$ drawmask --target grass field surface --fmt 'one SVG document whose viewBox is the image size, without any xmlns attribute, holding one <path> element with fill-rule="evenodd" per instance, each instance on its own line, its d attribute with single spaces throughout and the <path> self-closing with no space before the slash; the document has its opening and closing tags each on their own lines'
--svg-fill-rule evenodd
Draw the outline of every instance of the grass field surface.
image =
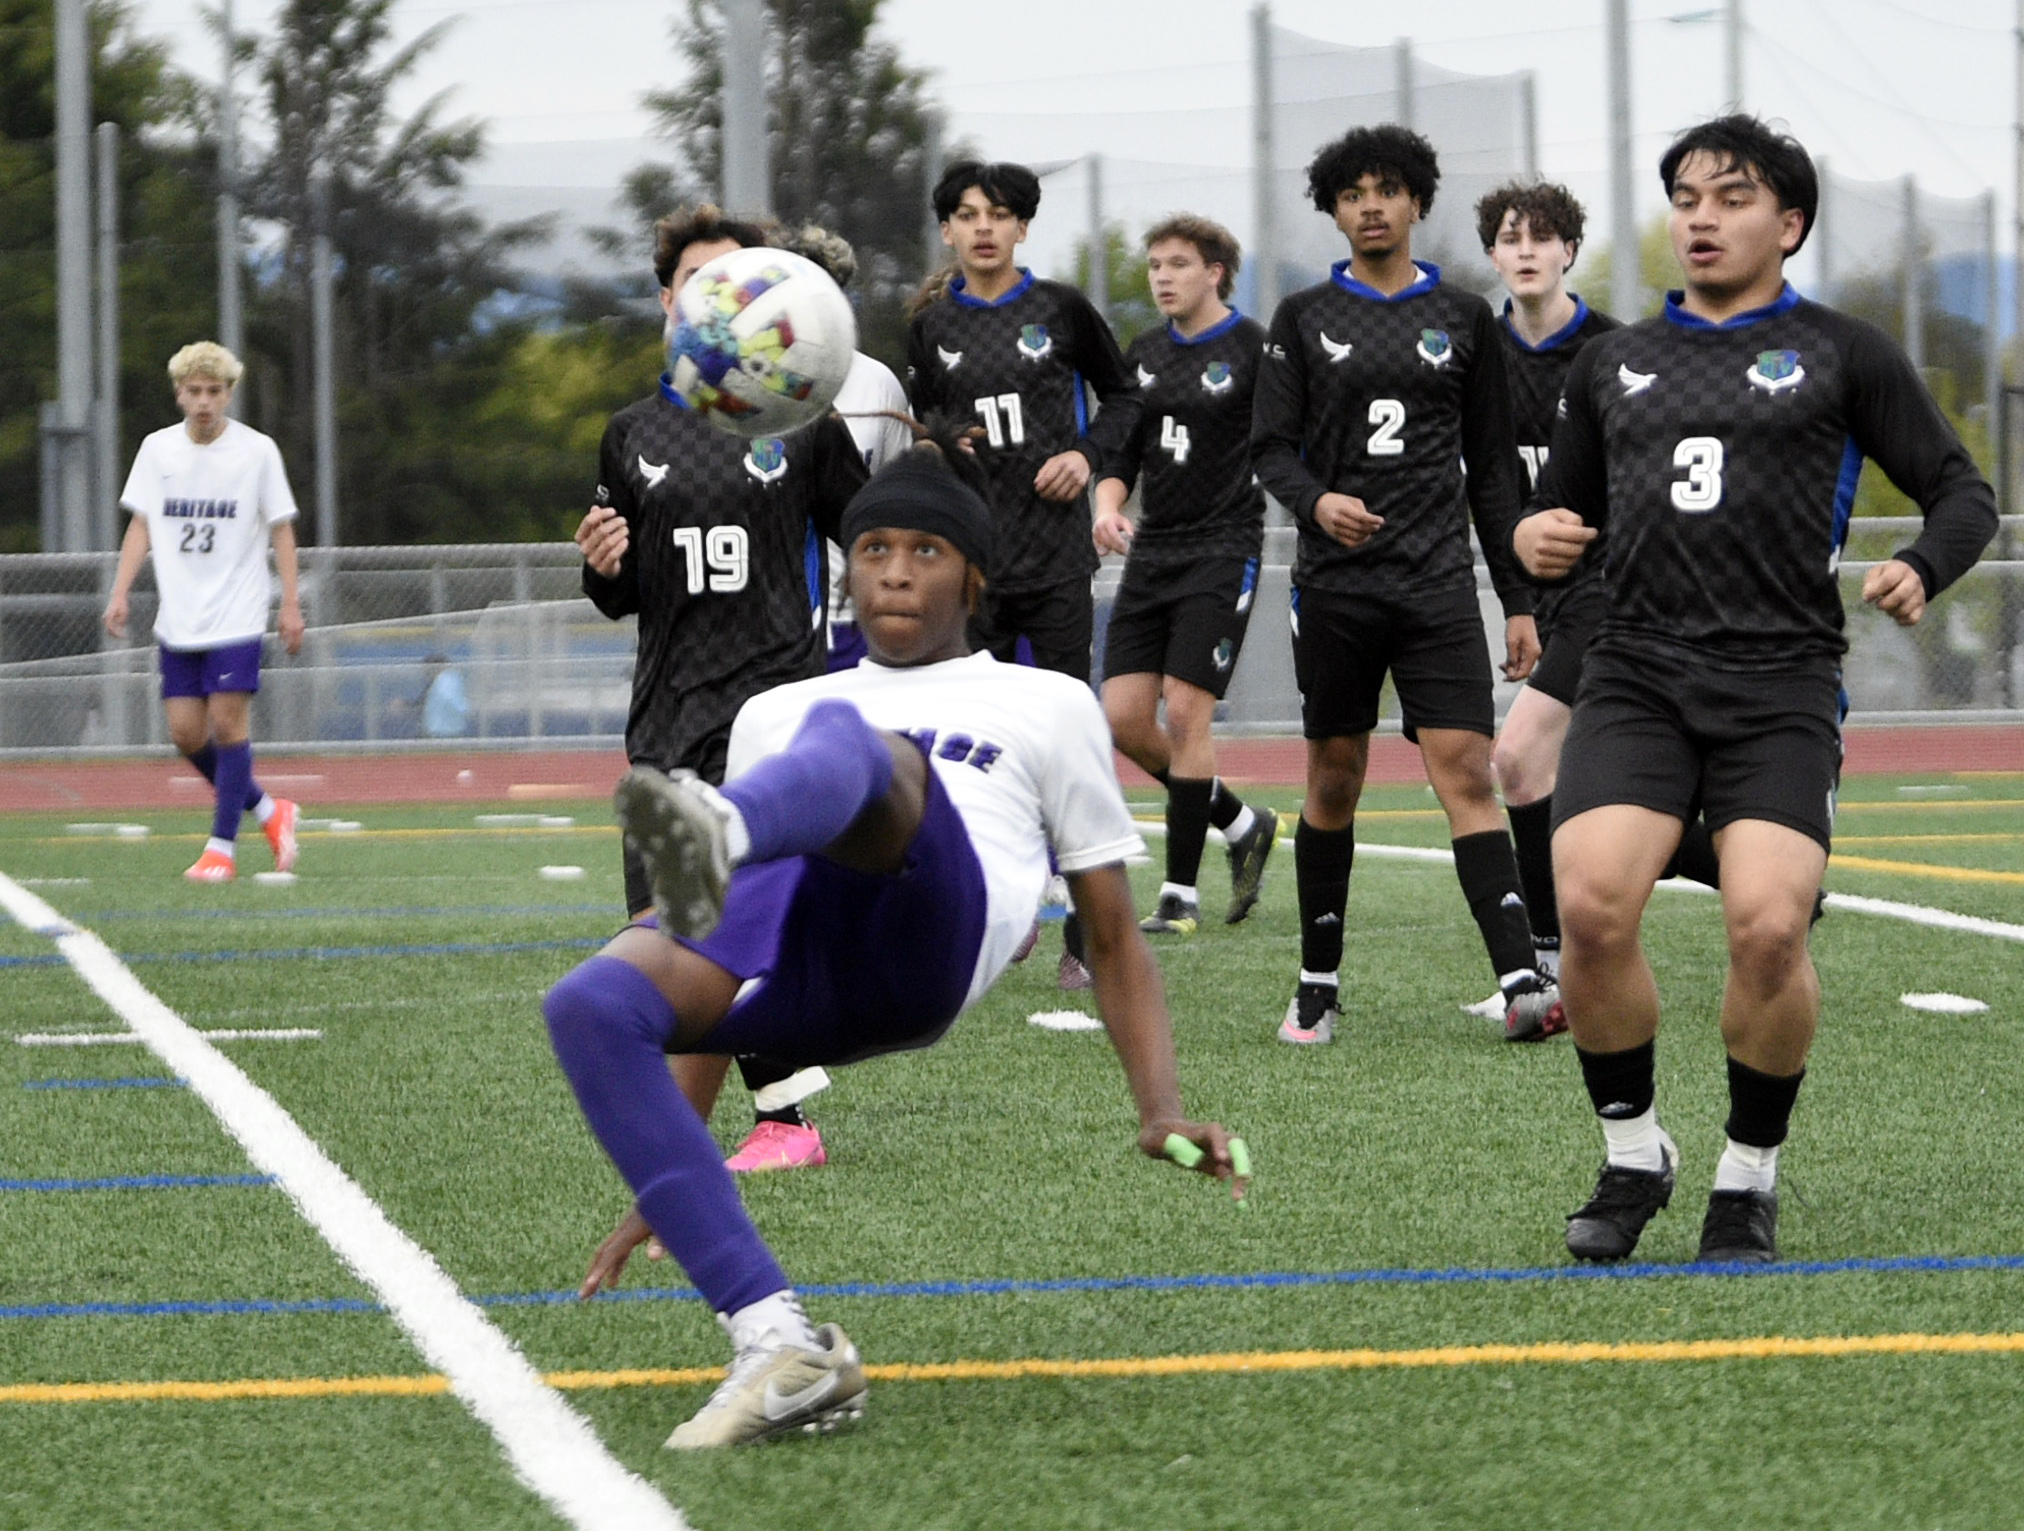
<svg viewBox="0 0 2024 1531">
<path fill-rule="evenodd" d="M 188 1046 L 227 1058 L 426 1266 L 431 1261 L 589 1429 L 565 1477 L 602 1453 L 705 1531 L 798 1527 L 2014 1527 L 2024 1486 L 2024 1200 L 2016 1084 L 2024 1065 L 2024 776 L 1851 779 L 1828 880 L 1836 905 L 1814 935 L 1825 1017 L 1782 1166 L 1781 1266 L 1759 1274 L 1685 1269 L 1727 1111 L 1716 1017 L 1724 958 L 1715 899 L 1661 889 L 1646 926 L 1667 1009 L 1659 1046 L 1660 1113 L 1684 1154 L 1679 1191 L 1625 1270 L 1574 1271 L 1560 1238 L 1602 1155 L 1568 1042 L 1514 1048 L 1464 1007 L 1494 986 L 1450 867 L 1378 847 L 1445 848 L 1445 824 L 1424 789 L 1374 789 L 1360 819 L 1341 1030 L 1332 1048 L 1292 1049 L 1273 1040 L 1298 961 L 1290 844 L 1281 846 L 1253 921 L 1160 946 L 1190 1108 L 1241 1130 L 1258 1163 L 1253 1204 L 1136 1154 L 1124 1082 L 1101 1034 L 1035 1027 L 1030 1015 L 1089 1003 L 1054 990 L 1055 934 L 934 1049 L 845 1070 L 812 1105 L 833 1159 L 825 1169 L 749 1179 L 746 1200 L 818 1319 L 841 1322 L 873 1368 L 868 1417 L 839 1436 L 679 1457 L 659 1444 L 705 1397 L 727 1347 L 675 1269 L 636 1260 L 623 1293 L 584 1305 L 568 1296 L 626 1198 L 575 1109 L 540 1025 L 539 996 L 615 927 L 618 842 L 601 803 L 542 803 L 551 823 L 479 824 L 525 804 L 307 809 L 361 828 L 307 833 L 295 884 L 191 888 L 177 876 L 202 846 L 197 815 L 137 813 L 145 838 L 28 814 L 0 821 L 0 869 L 18 890 L 0 949 L 0 1527 L 536 1527 L 571 1523 L 441 1361 L 316 1225 L 289 1169 L 269 1170 L 219 1117 L 210 1090 L 132 1035 L 71 960 L 88 934 L 174 1024 L 237 1036 Z M 1982 1002 L 1972 1014 L 1912 1010 L 1901 996 L 1935 992 Z M 713 1123 L 728 1148 L 750 1123 L 735 1085 Z M 1221 855 L 1211 844 L 1204 905 L 1221 907 Z M 268 860 L 249 830 L 245 873 Z M 1135 874 L 1149 908 L 1158 868 Z"/>
</svg>

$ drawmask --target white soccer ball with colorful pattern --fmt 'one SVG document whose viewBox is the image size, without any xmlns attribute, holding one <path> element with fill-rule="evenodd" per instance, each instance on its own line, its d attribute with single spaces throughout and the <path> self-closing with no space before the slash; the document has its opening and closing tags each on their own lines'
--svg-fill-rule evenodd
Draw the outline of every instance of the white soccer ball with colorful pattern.
<svg viewBox="0 0 2024 1531">
<path fill-rule="evenodd" d="M 829 410 L 853 363 L 857 330 L 849 301 L 827 272 L 805 257 L 776 249 L 750 248 L 730 252 L 704 264 L 678 292 L 670 319 L 668 351 L 670 385 L 683 401 L 722 429 L 746 438 L 777 437 L 809 424 Z"/>
</svg>

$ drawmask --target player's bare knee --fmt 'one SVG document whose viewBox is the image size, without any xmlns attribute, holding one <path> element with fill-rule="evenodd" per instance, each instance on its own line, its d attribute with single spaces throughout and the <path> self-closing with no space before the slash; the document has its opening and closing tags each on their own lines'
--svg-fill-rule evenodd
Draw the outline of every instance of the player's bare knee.
<svg viewBox="0 0 2024 1531">
<path fill-rule="evenodd" d="M 1755 988 L 1773 990 L 1783 987 L 1793 973 L 1809 961 L 1807 941 L 1810 909 L 1786 908 L 1783 903 L 1763 902 L 1742 911 L 1732 911 L 1727 919 L 1730 968 L 1737 978 Z"/>
</svg>

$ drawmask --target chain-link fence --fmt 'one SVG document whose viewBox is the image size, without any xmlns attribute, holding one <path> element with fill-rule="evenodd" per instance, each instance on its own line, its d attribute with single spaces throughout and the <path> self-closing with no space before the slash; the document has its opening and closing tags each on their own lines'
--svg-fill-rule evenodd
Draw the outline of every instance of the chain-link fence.
<svg viewBox="0 0 2024 1531">
<path fill-rule="evenodd" d="M 580 594 L 578 553 L 571 543 L 304 550 L 303 588 L 309 631 L 299 655 L 289 657 L 270 639 L 253 723 L 263 748 L 370 749 L 616 745 L 622 736 L 630 692 L 635 624 L 606 621 Z M 134 595 L 129 640 L 110 640 L 98 624 L 116 564 L 113 554 L 0 556 L 0 754 L 120 753 L 167 744 L 150 630 L 155 607 L 151 577 L 144 573 Z M 1856 521 L 1842 570 L 1851 644 L 1846 680 L 1856 718 L 1910 720 L 2024 718 L 2024 517 L 2009 517 L 1999 544 L 1917 628 L 1902 629 L 1859 603 L 1860 573 L 1916 535 L 1914 517 Z M 1220 719 L 1236 733 L 1298 732 L 1300 712 L 1290 653 L 1288 601 L 1295 532 L 1281 525 L 1270 530 L 1251 630 Z M 1501 659 L 1503 623 L 1484 570 L 1477 567 L 1488 646 Z M 1098 576 L 1100 658 L 1102 622 L 1122 564 L 1111 558 Z M 1517 687 L 1498 684 L 1500 713 Z"/>
</svg>

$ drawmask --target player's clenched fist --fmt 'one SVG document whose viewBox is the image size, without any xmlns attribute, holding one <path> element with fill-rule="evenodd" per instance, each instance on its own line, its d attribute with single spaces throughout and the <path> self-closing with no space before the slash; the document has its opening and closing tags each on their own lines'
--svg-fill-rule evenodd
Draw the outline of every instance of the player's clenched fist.
<svg viewBox="0 0 2024 1531">
<path fill-rule="evenodd" d="M 1322 531 L 1346 547 L 1357 547 L 1374 535 L 1384 524 L 1383 518 L 1371 512 L 1360 498 L 1345 494 L 1329 492 L 1321 495 L 1315 503 L 1315 521 Z"/>
<path fill-rule="evenodd" d="M 1553 508 L 1538 513 L 1519 521 L 1513 535 L 1514 550 L 1529 573 L 1541 579 L 1558 579 L 1570 572 L 1598 533 L 1596 529 L 1586 525 L 1578 514 L 1565 508 Z"/>
<path fill-rule="evenodd" d="M 592 506 L 577 529 L 574 539 L 588 564 L 599 574 L 608 578 L 617 576 L 622 558 L 629 546 L 629 531 L 627 521 L 609 506 Z"/>
</svg>

